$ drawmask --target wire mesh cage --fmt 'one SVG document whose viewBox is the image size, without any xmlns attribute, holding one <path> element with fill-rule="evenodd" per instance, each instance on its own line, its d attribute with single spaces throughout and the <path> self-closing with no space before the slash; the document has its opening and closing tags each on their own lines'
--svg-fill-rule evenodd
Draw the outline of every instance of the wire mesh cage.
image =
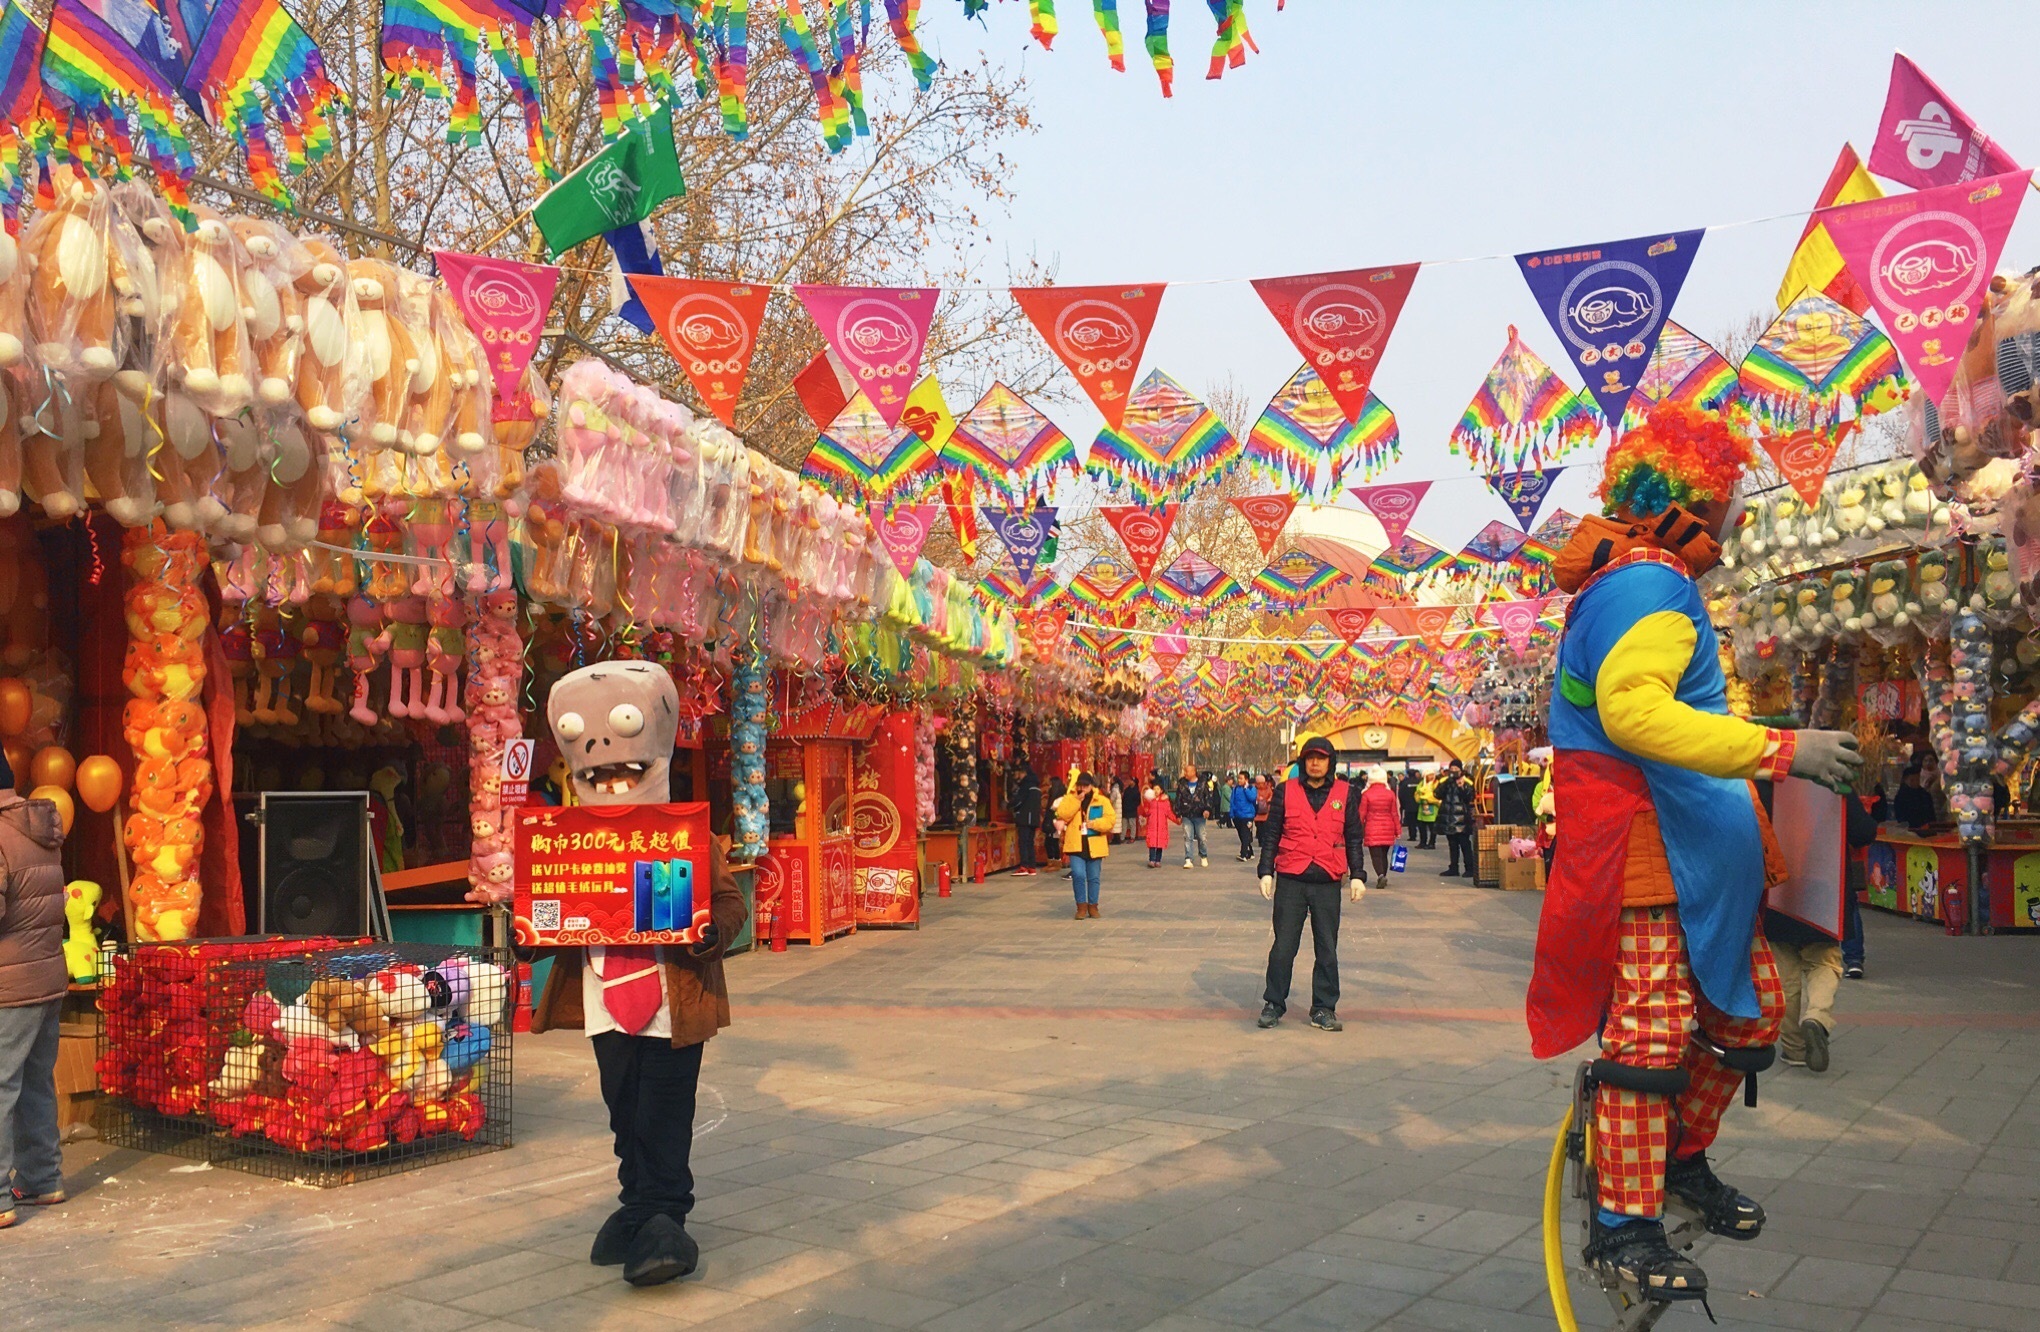
<svg viewBox="0 0 2040 1332">
<path fill-rule="evenodd" d="M 99 1003 L 104 1015 L 99 1061 L 103 1137 L 116 1145 L 192 1156 L 219 1165 L 326 1187 L 511 1145 L 510 975 L 507 958 L 476 948 L 324 938 L 263 938 L 146 945 L 110 957 Z"/>
</svg>

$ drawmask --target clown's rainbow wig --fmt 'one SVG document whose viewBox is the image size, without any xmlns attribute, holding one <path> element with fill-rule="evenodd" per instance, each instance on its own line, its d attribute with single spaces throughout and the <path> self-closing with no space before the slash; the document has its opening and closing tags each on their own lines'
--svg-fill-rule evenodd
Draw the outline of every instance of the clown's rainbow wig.
<svg viewBox="0 0 2040 1332">
<path fill-rule="evenodd" d="M 1711 501 L 1725 501 L 1755 456 L 1747 439 L 1730 427 L 1718 414 L 1667 401 L 1656 406 L 1643 424 L 1623 435 L 1609 450 L 1599 495 L 1609 516 L 1628 515 L 1637 519 L 1653 518 L 1674 505 L 1688 508 Z"/>
</svg>

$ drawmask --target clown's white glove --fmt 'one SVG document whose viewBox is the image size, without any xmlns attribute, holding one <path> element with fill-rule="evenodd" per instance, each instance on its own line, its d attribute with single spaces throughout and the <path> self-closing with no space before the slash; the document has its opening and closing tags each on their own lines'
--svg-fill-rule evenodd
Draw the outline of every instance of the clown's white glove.
<svg viewBox="0 0 2040 1332">
<path fill-rule="evenodd" d="M 1266 900 L 1272 900 L 1275 892 L 1275 880 L 1273 876 L 1262 876 L 1259 880 L 1259 886 L 1261 894 Z"/>
</svg>

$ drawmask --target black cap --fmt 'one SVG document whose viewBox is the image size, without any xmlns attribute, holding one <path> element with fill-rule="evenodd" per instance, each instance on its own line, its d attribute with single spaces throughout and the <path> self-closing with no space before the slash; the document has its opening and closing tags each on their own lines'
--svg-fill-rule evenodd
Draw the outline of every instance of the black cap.
<svg viewBox="0 0 2040 1332">
<path fill-rule="evenodd" d="M 1330 759 L 1336 759 L 1336 750 L 1329 740 L 1320 736 L 1314 736 L 1304 742 L 1299 751 L 1299 760 L 1311 754 L 1320 754 Z"/>
<path fill-rule="evenodd" d="M 1098 784 L 1094 775 L 1088 772 L 1080 772 L 1078 776 L 1076 784 L 1079 786 L 1089 786 L 1094 787 Z"/>
<path fill-rule="evenodd" d="M 1461 760 L 1457 758 L 1452 758 L 1447 766 L 1451 769 L 1463 770 L 1463 764 Z"/>
</svg>

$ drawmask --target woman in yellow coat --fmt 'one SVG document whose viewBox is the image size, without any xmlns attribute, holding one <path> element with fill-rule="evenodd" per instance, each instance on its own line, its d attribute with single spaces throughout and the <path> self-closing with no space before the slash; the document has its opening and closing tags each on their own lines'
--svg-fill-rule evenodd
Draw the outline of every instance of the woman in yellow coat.
<svg viewBox="0 0 2040 1332">
<path fill-rule="evenodd" d="M 1097 918 L 1102 863 L 1108 852 L 1109 835 L 1118 817 L 1091 773 L 1079 773 L 1070 791 L 1054 806 L 1054 815 L 1062 827 L 1062 848 L 1069 861 L 1076 906 L 1074 919 Z"/>
</svg>

